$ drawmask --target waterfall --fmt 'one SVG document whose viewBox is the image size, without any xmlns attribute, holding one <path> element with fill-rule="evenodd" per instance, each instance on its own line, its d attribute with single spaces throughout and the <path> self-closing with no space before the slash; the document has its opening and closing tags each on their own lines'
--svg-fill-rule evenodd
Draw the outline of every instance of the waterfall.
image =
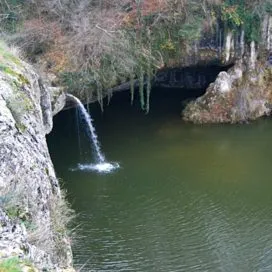
<svg viewBox="0 0 272 272">
<path fill-rule="evenodd" d="M 79 111 L 80 110 L 76 109 L 76 126 L 77 130 L 78 142 L 79 151 L 80 155 L 82 154 L 81 145 L 80 133 L 79 120 Z"/>
<path fill-rule="evenodd" d="M 105 162 L 105 158 L 102 153 L 96 132 L 94 126 L 93 126 L 91 117 L 87 111 L 84 106 L 78 98 L 72 95 L 68 94 L 67 96 L 71 98 L 75 101 L 79 108 L 80 112 L 83 116 L 85 121 L 86 121 L 87 127 L 86 126 L 88 134 L 90 135 L 93 143 L 98 162 Z"/>
<path fill-rule="evenodd" d="M 78 167 L 81 170 L 94 170 L 100 172 L 110 172 L 115 169 L 119 167 L 119 163 L 110 163 L 106 162 L 104 155 L 102 153 L 99 141 L 96 133 L 95 128 L 93 125 L 91 116 L 90 115 L 85 108 L 81 101 L 76 97 L 70 94 L 66 94 L 66 96 L 75 102 L 78 106 L 78 108 L 84 119 L 86 123 L 86 129 L 89 137 L 93 144 L 97 162 L 97 164 L 79 164 Z"/>
</svg>

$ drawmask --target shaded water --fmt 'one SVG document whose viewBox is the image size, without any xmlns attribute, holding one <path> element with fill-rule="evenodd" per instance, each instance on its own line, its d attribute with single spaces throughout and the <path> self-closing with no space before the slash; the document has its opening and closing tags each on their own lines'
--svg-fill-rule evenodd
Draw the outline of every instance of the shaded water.
<svg viewBox="0 0 272 272">
<path fill-rule="evenodd" d="M 97 105 L 91 105 L 92 115 L 104 152 L 110 161 L 120 161 L 121 169 L 107 176 L 89 172 L 70 172 L 69 168 L 74 167 L 77 163 L 90 160 L 89 142 L 80 131 L 80 151 L 78 143 L 75 114 L 74 110 L 63 112 L 55 118 L 54 130 L 48 138 L 51 155 L 59 177 L 63 179 L 64 186 L 68 191 L 70 200 L 75 210 L 79 213 L 77 233 L 78 237 L 73 246 L 75 264 L 79 267 L 86 264 L 82 271 L 141 271 L 145 272 L 192 271 L 272 271 L 272 177 L 272 120 L 266 119 L 247 125 L 222 125 L 196 126 L 180 121 L 179 112 L 181 97 L 176 90 L 170 97 L 165 90 L 152 95 L 151 113 L 146 116 L 136 107 L 130 107 L 128 93 L 116 94 L 113 98 L 111 106 L 107 107 L 102 115 Z"/>
</svg>

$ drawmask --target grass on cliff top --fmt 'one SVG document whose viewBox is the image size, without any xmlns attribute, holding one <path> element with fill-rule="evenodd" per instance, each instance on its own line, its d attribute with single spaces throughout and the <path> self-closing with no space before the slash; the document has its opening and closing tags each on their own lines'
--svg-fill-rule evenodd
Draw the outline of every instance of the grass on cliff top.
<svg viewBox="0 0 272 272">
<path fill-rule="evenodd" d="M 20 53 L 18 49 L 18 48 L 12 46 L 8 47 L 5 43 L 5 42 L 0 40 L 0 65 L 2 65 L 2 67 L 5 63 L 7 65 L 8 62 L 12 62 L 15 64 L 20 65 Z"/>
<path fill-rule="evenodd" d="M 18 67 L 22 67 L 22 64 L 20 58 L 20 53 L 18 49 L 18 48 L 11 46 L 8 47 L 4 42 L 0 40 L 0 71 L 4 72 L 4 73 L 14 77 L 16 78 L 19 84 L 30 84 L 27 78 L 17 71 L 16 71 Z"/>
</svg>

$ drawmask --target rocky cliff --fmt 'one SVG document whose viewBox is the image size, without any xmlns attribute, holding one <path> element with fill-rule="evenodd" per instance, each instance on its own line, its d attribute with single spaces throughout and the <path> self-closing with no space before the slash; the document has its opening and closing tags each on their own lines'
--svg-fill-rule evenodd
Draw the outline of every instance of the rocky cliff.
<svg viewBox="0 0 272 272">
<path fill-rule="evenodd" d="M 57 101 L 61 93 L 53 95 L 53 89 L 47 88 L 39 77 L 28 64 L 13 55 L 2 43 L 0 49 L 0 174 L 0 266 L 12 260 L 13 264 L 25 271 L 68 271 L 72 265 L 72 257 L 70 245 L 67 235 L 66 225 L 72 214 L 66 203 L 57 180 L 47 147 L 45 135 L 51 131 L 53 111 L 58 112 L 62 107 L 64 103 L 57 103 L 57 108 L 52 109 L 52 101 Z"/>
</svg>

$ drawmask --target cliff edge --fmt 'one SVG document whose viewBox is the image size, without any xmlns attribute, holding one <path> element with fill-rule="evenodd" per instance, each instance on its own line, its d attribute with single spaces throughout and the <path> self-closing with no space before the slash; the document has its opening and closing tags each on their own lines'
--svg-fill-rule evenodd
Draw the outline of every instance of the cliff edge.
<svg viewBox="0 0 272 272">
<path fill-rule="evenodd" d="M 48 150 L 45 136 L 52 130 L 52 115 L 63 107 L 64 99 L 56 108 L 52 107 L 52 100 L 57 101 L 61 95 L 61 91 L 56 95 L 52 88 L 47 88 L 39 77 L 29 65 L 15 56 L 4 44 L 0 44 L 0 170 L 0 266 L 15 266 L 20 271 L 72 271 L 72 253 L 67 233 L 66 226 L 73 212 L 67 205 L 61 191 Z"/>
</svg>

